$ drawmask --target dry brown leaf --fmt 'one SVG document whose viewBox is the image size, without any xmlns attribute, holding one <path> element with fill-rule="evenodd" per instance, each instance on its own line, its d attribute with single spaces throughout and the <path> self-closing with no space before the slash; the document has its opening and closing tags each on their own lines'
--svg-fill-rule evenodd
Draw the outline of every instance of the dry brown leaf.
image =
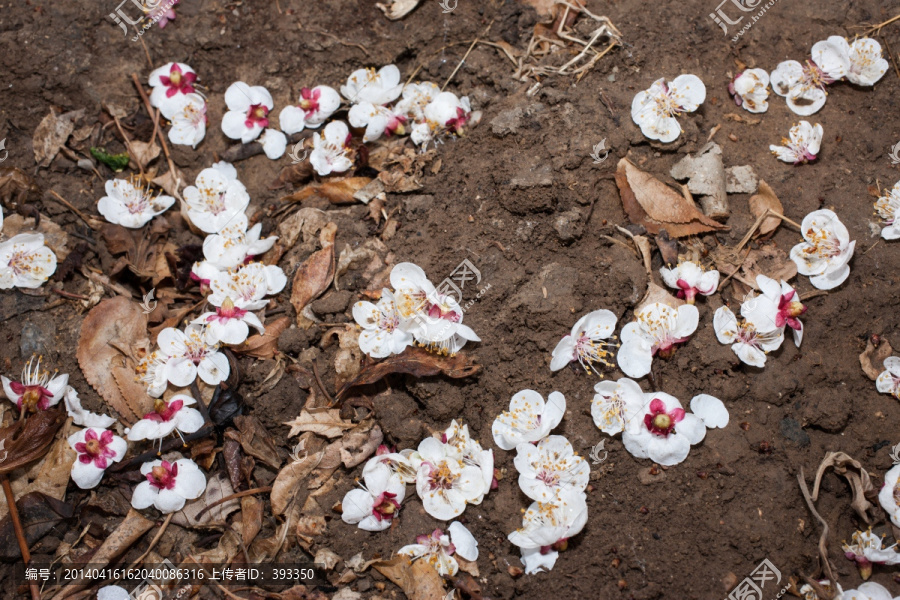
<svg viewBox="0 0 900 600">
<path fill-rule="evenodd" d="M 764 274 L 773 279 L 788 281 L 797 275 L 797 266 L 787 253 L 773 245 L 767 245 L 755 250 L 750 251 L 742 267 L 742 272 L 745 278 L 755 282 L 757 275 Z"/>
<path fill-rule="evenodd" d="M 288 437 L 296 435 L 302 432 L 312 432 L 328 438 L 333 438 L 341 436 L 345 430 L 351 429 L 355 426 L 351 421 L 340 419 L 340 409 L 316 408 L 308 409 L 304 408 L 300 415 L 293 420 L 283 423 L 291 427 Z"/>
<path fill-rule="evenodd" d="M 350 325 L 343 328 L 335 330 L 339 341 L 339 349 L 334 358 L 335 376 L 335 387 L 338 387 L 357 376 L 360 371 L 363 354 L 359 346 L 359 335 L 360 331 L 355 325 Z M 326 339 L 327 335 L 322 338 Z"/>
<path fill-rule="evenodd" d="M 379 173 L 378 178 L 384 186 L 386 192 L 393 193 L 404 193 L 414 191 L 421 189 L 423 185 L 418 178 L 417 174 L 410 175 L 398 170 L 384 171 Z"/>
<path fill-rule="evenodd" d="M 410 347 L 400 354 L 391 356 L 378 362 L 371 362 L 367 364 L 356 378 L 343 386 L 336 396 L 339 400 L 353 387 L 375 383 L 389 374 L 400 373 L 421 377 L 442 374 L 455 379 L 465 378 L 481 372 L 481 366 L 473 362 L 467 355 L 460 353 L 453 356 L 447 356 L 431 353 L 420 347 Z"/>
<path fill-rule="evenodd" d="M 54 439 L 55 434 L 66 421 L 66 415 L 58 409 L 48 409 L 37 413 L 26 419 L 18 419 L 7 427 L 0 428 L 0 444 L 6 456 L 0 462 L 0 474 L 7 474 L 14 470 L 40 458 L 45 455 Z"/>
<path fill-rule="evenodd" d="M 338 278 L 349 270 L 350 267 L 366 261 L 370 261 L 380 254 L 386 254 L 388 250 L 384 243 L 377 238 L 369 238 L 361 245 L 355 248 L 351 248 L 350 244 L 346 244 L 338 257 L 335 274 L 335 288 L 339 289 L 338 282 Z M 369 207 L 379 202 L 375 200 Z"/>
<path fill-rule="evenodd" d="M 278 338 L 284 330 L 290 326 L 290 318 L 286 316 L 282 316 L 265 325 L 265 330 L 263 334 L 256 334 L 250 337 L 240 345 L 233 347 L 234 352 L 261 359 L 269 359 L 274 358 L 278 350 L 277 344 Z"/>
<path fill-rule="evenodd" d="M 657 303 L 664 304 L 676 309 L 685 304 L 686 302 L 669 293 L 666 289 L 650 281 L 644 296 L 635 307 L 634 311 L 636 315 L 646 306 L 650 304 Z"/>
<path fill-rule="evenodd" d="M 246 496 L 240 499 L 241 505 L 241 537 L 245 546 L 249 546 L 253 541 L 261 530 L 264 510 L 264 502 L 255 496 Z"/>
<path fill-rule="evenodd" d="M 287 509 L 301 490 L 301 484 L 320 463 L 324 455 L 325 441 L 312 433 L 307 433 L 300 437 L 300 441 L 294 448 L 294 454 L 295 458 L 280 471 L 272 485 L 272 491 L 270 497 L 273 513 L 277 516 L 282 515 Z"/>
<path fill-rule="evenodd" d="M 242 448 L 245 453 L 261 461 L 275 469 L 279 469 L 282 461 L 268 431 L 256 417 L 251 415 L 236 416 L 234 422 L 239 431 L 239 436 L 232 430 L 226 431 L 226 437 L 231 437 L 240 443 Z"/>
<path fill-rule="evenodd" d="M 371 426 L 371 422 L 367 424 L 360 423 L 357 428 L 344 434 L 341 444 L 341 459 L 345 467 L 352 468 L 360 464 L 375 452 L 383 440 L 383 434 L 379 425 Z"/>
<path fill-rule="evenodd" d="M 852 494 L 851 506 L 866 523 L 872 522 L 867 512 L 874 505 L 866 499 L 865 494 L 874 490 L 869 474 L 859 462 L 843 452 L 827 452 L 817 471 L 812 491 L 811 498 L 814 502 L 817 500 L 822 478 L 827 468 L 833 468 L 835 473 L 845 478 L 851 486 Z"/>
<path fill-rule="evenodd" d="M 43 450 L 43 459 L 32 463 L 28 468 L 17 468 L 10 474 L 11 484 L 16 498 L 36 491 L 54 500 L 63 500 L 70 478 L 71 466 L 77 456 L 68 443 L 67 438 L 70 432 L 70 425 L 62 431 L 62 435 L 52 443 L 48 450 Z M 48 436 L 52 442 L 57 431 L 51 424 L 49 428 L 46 416 L 30 427 L 26 424 L 23 433 L 8 438 L 0 429 L 0 438 L 3 442 L 4 451 L 13 444 L 12 440 L 40 442 L 42 436 Z M 8 513 L 8 506 L 4 501 L 0 506 L 0 519 Z M 0 473 L 6 470 L 5 461 L 0 461 Z M 23 447 L 18 447 L 15 453 L 30 452 Z M 65 413 L 58 417 L 60 424 L 65 423 Z M 35 456 L 40 457 L 40 449 Z M 7 460 L 13 456 L 8 453 Z M 21 464 L 17 461 L 9 464 Z M 30 416 L 27 421 L 34 420 Z"/>
<path fill-rule="evenodd" d="M 884 370 L 883 364 L 885 359 L 892 355 L 893 349 L 887 340 L 882 338 L 878 346 L 874 345 L 870 338 L 867 342 L 866 350 L 858 357 L 863 371 L 873 382 Z"/>
<path fill-rule="evenodd" d="M 619 161 L 615 177 L 624 209 L 631 222 L 643 225 L 650 234 L 658 234 L 661 228 L 665 228 L 671 237 L 683 237 L 696 234 L 727 229 L 725 226 L 708 217 L 698 210 L 696 206 L 683 195 L 648 173 L 641 170 L 625 158 Z"/>
<path fill-rule="evenodd" d="M 403 17 L 409 13 L 419 4 L 421 0 L 388 0 L 388 4 L 376 3 L 376 5 L 385 15 L 390 20 L 397 20 Z"/>
<path fill-rule="evenodd" d="M 63 147 L 75 128 L 75 121 L 79 120 L 84 114 L 84 109 L 60 114 L 52 106 L 49 114 L 44 117 L 36 129 L 33 136 L 33 146 L 35 161 L 39 166 L 44 167 L 48 166 Z"/>
<path fill-rule="evenodd" d="M 301 202 L 311 197 L 316 196 L 326 199 L 331 203 L 339 205 L 356 203 L 359 201 L 353 195 L 370 183 L 372 179 L 368 177 L 350 177 L 344 179 L 310 183 L 302 189 L 281 199 L 283 201 Z"/>
<path fill-rule="evenodd" d="M 303 315 L 303 311 L 309 303 L 323 293 L 329 286 L 334 277 L 335 267 L 334 244 L 337 228 L 334 223 L 330 223 L 323 228 L 319 234 L 321 249 L 315 252 L 302 264 L 298 268 L 293 280 L 291 296 L 291 303 L 294 307 L 297 314 L 297 326 L 307 328 L 313 323 Z"/>
<path fill-rule="evenodd" d="M 135 169 L 139 164 L 142 168 L 146 168 L 148 164 L 154 160 L 160 155 L 161 149 L 159 145 L 152 141 L 150 143 L 134 140 L 128 144 L 131 161 L 130 168 Z"/>
<path fill-rule="evenodd" d="M 411 563 L 406 556 L 399 556 L 391 560 L 373 563 L 373 567 L 379 572 L 401 588 L 409 600 L 441 600 L 445 597 L 446 593 L 442 579 L 435 569 L 426 561 L 420 560 Z"/>
<path fill-rule="evenodd" d="M 138 304 L 127 298 L 119 296 L 103 301 L 90 311 L 82 324 L 76 356 L 86 379 L 126 424 L 130 425 L 152 410 L 153 402 L 143 385 L 135 381 L 135 357 L 125 355 L 122 350 L 143 344 L 149 345 L 147 338 L 147 317 Z"/>
<path fill-rule="evenodd" d="M 168 171 L 164 174 L 153 179 L 152 183 L 162 188 L 167 194 L 176 198 L 180 198 L 179 190 L 186 184 L 186 176 L 176 166 L 174 171 Z"/>
<path fill-rule="evenodd" d="M 278 224 L 276 232 L 278 239 L 273 247 L 263 255 L 262 260 L 265 264 L 272 265 L 277 264 L 285 253 L 293 247 L 302 234 L 303 244 L 300 249 L 310 253 L 315 247 L 317 239 L 315 234 L 328 223 L 326 213 L 318 208 L 306 207 L 293 213 Z"/>
<path fill-rule="evenodd" d="M 89 553 L 84 560 L 89 562 L 91 567 L 102 568 L 129 549 L 133 544 L 155 525 L 154 521 L 145 518 L 136 509 L 131 509 L 112 533 L 107 536 L 93 554 Z M 85 586 L 91 582 L 83 583 L 79 580 L 67 582 L 66 595 L 71 594 Z M 76 561 L 70 565 L 74 567 L 85 564 L 80 561 Z"/>
<path fill-rule="evenodd" d="M 322 458 L 315 470 L 311 474 L 307 481 L 307 485 L 310 490 L 314 490 L 326 483 L 341 464 L 342 459 L 341 454 L 342 440 L 336 440 L 325 447 Z"/>
<path fill-rule="evenodd" d="M 172 523 L 186 528 L 208 528 L 221 529 L 227 525 L 227 517 L 241 507 L 237 499 L 232 499 L 206 510 L 208 506 L 233 494 L 234 490 L 228 478 L 220 475 L 212 475 L 208 480 L 206 489 L 198 502 L 187 502 L 182 510 L 178 511 L 172 519 Z"/>
<path fill-rule="evenodd" d="M 278 176 L 273 182 L 268 185 L 268 190 L 277 190 L 289 185 L 298 185 L 308 182 L 313 176 L 313 168 L 311 162 L 306 160 L 292 164 L 283 168 Z"/>
<path fill-rule="evenodd" d="M 757 219 L 769 209 L 780 214 L 784 214 L 784 208 L 781 202 L 767 183 L 760 179 L 758 193 L 750 197 L 749 204 L 751 214 Z M 758 230 L 757 237 L 766 235 L 774 231 L 781 224 L 781 218 L 770 216 L 763 220 Z"/>
</svg>

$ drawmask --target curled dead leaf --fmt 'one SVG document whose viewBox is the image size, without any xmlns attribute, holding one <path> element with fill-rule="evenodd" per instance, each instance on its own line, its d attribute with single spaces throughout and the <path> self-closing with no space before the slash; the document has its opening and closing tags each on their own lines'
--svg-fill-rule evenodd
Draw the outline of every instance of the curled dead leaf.
<svg viewBox="0 0 900 600">
<path fill-rule="evenodd" d="M 333 438 L 341 436 L 345 430 L 351 429 L 355 426 L 351 421 L 340 418 L 340 410 L 336 408 L 332 409 L 326 408 L 304 408 L 300 415 L 292 420 L 284 423 L 291 427 L 288 437 L 296 435 L 302 432 L 312 432 L 328 438 Z"/>
<path fill-rule="evenodd" d="M 702 233 L 727 229 L 727 227 L 708 217 L 698 210 L 696 206 L 683 195 L 648 173 L 641 170 L 625 158 L 619 161 L 615 177 L 624 209 L 631 222 L 642 225 L 652 234 L 658 234 L 661 228 L 665 228 L 671 237 L 677 238 Z"/>
<path fill-rule="evenodd" d="M 42 457 L 48 450 L 57 432 L 66 420 L 66 416 L 62 411 L 55 409 L 49 409 L 37 413 L 25 419 L 18 419 L 7 427 L 0 428 L 0 446 L 6 455 L 0 462 L 0 474 L 7 474 L 16 469 Z"/>
<path fill-rule="evenodd" d="M 138 304 L 127 298 L 118 296 L 103 301 L 92 309 L 83 321 L 76 356 L 86 379 L 126 424 L 130 425 L 153 408 L 153 399 L 149 397 L 144 386 L 135 380 L 135 356 L 127 350 L 143 344 L 147 346 L 147 316 Z"/>
<path fill-rule="evenodd" d="M 336 205 L 353 204 L 359 201 L 353 196 L 373 180 L 368 177 L 350 177 L 345 179 L 335 180 L 329 179 L 323 182 L 313 182 L 296 192 L 281 199 L 283 201 L 301 202 L 314 196 L 321 197 Z"/>
<path fill-rule="evenodd" d="M 245 355 L 261 359 L 273 359 L 278 351 L 277 343 L 279 337 L 283 331 L 289 327 L 290 323 L 290 318 L 286 316 L 282 316 L 265 325 L 265 330 L 263 334 L 256 334 L 250 337 L 240 345 L 233 347 L 234 352 Z"/>
<path fill-rule="evenodd" d="M 754 217 L 759 218 L 769 209 L 779 214 L 784 214 L 784 207 L 770 186 L 764 181 L 760 179 L 758 193 L 750 197 L 749 202 L 750 211 Z M 774 231 L 781 224 L 781 218 L 770 216 L 763 220 L 758 229 L 757 237 L 766 235 Z"/>
<path fill-rule="evenodd" d="M 334 223 L 329 223 L 320 232 L 321 249 L 315 252 L 302 264 L 298 268 L 293 280 L 291 296 L 291 303 L 296 309 L 298 326 L 307 328 L 312 324 L 310 320 L 303 316 L 303 311 L 311 301 L 319 296 L 329 287 L 334 276 L 335 267 L 334 244 L 337 228 Z"/>
<path fill-rule="evenodd" d="M 355 429 L 347 432 L 342 439 L 340 452 L 342 461 L 345 467 L 352 468 L 360 464 L 374 454 L 378 447 L 383 442 L 383 434 L 381 428 L 377 425 L 371 427 L 371 422 L 363 427 L 363 422 Z"/>
<path fill-rule="evenodd" d="M 455 379 L 465 378 L 479 373 L 482 367 L 470 359 L 467 355 L 460 353 L 453 356 L 447 356 L 431 353 L 422 348 L 416 347 L 410 347 L 398 355 L 393 355 L 378 362 L 371 362 L 364 366 L 359 375 L 340 389 L 336 396 L 339 399 L 343 398 L 349 390 L 355 387 L 374 383 L 390 374 L 399 373 L 422 377 L 442 374 Z"/>
<path fill-rule="evenodd" d="M 61 114 L 51 107 L 50 113 L 44 117 L 36 129 L 33 136 L 33 146 L 35 161 L 39 166 L 44 167 L 48 166 L 63 147 L 75 128 L 75 122 L 83 117 L 85 110 L 82 109 Z"/>
<path fill-rule="evenodd" d="M 655 303 L 659 303 L 664 304 L 676 309 L 685 304 L 686 302 L 669 293 L 666 289 L 650 281 L 647 289 L 643 297 L 634 308 L 635 314 L 639 313 L 645 306 Z"/>
<path fill-rule="evenodd" d="M 867 346 L 863 353 L 859 356 L 860 365 L 865 374 L 874 382 L 884 370 L 883 364 L 885 359 L 892 355 L 893 349 L 887 340 L 882 338 L 877 347 L 873 344 L 871 337 L 867 342 Z"/>
<path fill-rule="evenodd" d="M 406 556 L 399 556 L 390 560 L 377 562 L 372 565 L 376 570 L 402 589 L 409 600 L 442 600 L 446 594 L 443 580 L 437 572 L 427 561 L 419 560 L 411 563 Z"/>
</svg>

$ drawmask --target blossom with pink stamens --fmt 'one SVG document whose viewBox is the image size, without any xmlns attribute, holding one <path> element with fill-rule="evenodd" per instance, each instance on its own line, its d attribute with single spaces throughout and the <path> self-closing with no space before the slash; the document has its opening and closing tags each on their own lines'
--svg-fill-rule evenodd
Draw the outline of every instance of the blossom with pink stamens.
<svg viewBox="0 0 900 600">
<path fill-rule="evenodd" d="M 571 362 L 577 360 L 587 372 L 591 370 L 603 377 L 594 365 L 599 363 L 608 367 L 613 366 L 610 360 L 615 343 L 606 340 L 615 339 L 613 334 L 617 321 L 615 314 L 608 310 L 602 309 L 587 314 L 580 318 L 573 327 L 569 335 L 564 336 L 553 350 L 550 366 L 551 371 L 557 371 L 563 368 Z"/>
<path fill-rule="evenodd" d="M 274 108 L 274 102 L 271 95 L 266 88 L 259 86 L 250 86 L 242 81 L 238 81 L 229 86 L 225 93 L 225 100 L 228 110 L 223 117 L 221 127 L 227 137 L 247 143 L 256 139 L 269 125 L 269 112 Z"/>
<path fill-rule="evenodd" d="M 159 108 L 161 113 L 165 118 L 169 119 L 178 107 L 178 97 L 195 93 L 194 83 L 197 79 L 197 74 L 191 67 L 183 63 L 170 62 L 152 71 L 149 77 L 149 84 L 152 88 L 149 100 L 152 106 Z"/>
<path fill-rule="evenodd" d="M 849 262 L 855 250 L 855 241 L 850 240 L 848 230 L 832 210 L 822 209 L 808 214 L 801 223 L 801 231 L 804 241 L 794 246 L 790 252 L 790 256 L 797 266 L 799 274 L 809 276 L 812 285 L 819 289 L 828 290 L 838 287 L 849 277 L 850 271 Z"/>
<path fill-rule="evenodd" d="M 634 427 L 626 427 L 621 438 L 625 447 L 636 458 L 648 458 L 661 465 L 670 466 L 680 463 L 687 457 L 691 446 L 702 441 L 706 433 L 706 427 L 702 419 L 692 413 L 686 413 L 677 398 L 662 392 L 648 395 L 653 398 L 644 410 L 643 417 Z"/>
<path fill-rule="evenodd" d="M 311 88 L 301 88 L 299 104 L 285 107 L 279 115 L 279 121 L 282 131 L 289 135 L 300 132 L 306 128 L 315 129 L 321 126 L 340 106 L 341 100 L 339 94 L 332 87 L 322 85 Z"/>
<path fill-rule="evenodd" d="M 784 339 L 783 328 L 774 327 L 764 320 L 761 325 L 751 318 L 738 319 L 726 305 L 718 309 L 714 315 L 713 325 L 718 340 L 723 344 L 732 344 L 732 350 L 742 362 L 760 368 L 764 367 L 767 353 L 779 349 Z"/>
<path fill-rule="evenodd" d="M 341 504 L 343 522 L 357 524 L 359 528 L 368 531 L 381 531 L 390 527 L 405 497 L 406 489 L 403 480 L 376 456 L 369 460 L 364 471 L 364 487 L 352 490 L 345 495 Z"/>
<path fill-rule="evenodd" d="M 674 354 L 676 345 L 685 342 L 697 328 L 699 321 L 699 313 L 696 307 L 689 304 L 683 305 L 676 309 L 662 303 L 652 303 L 642 308 L 636 315 L 636 320 L 624 326 L 621 335 L 622 345 L 618 354 L 618 365 L 628 377 L 641 377 L 650 372 L 653 357 L 658 355 L 666 360 Z"/>
<path fill-rule="evenodd" d="M 820 124 L 812 125 L 806 121 L 801 121 L 789 130 L 789 138 L 781 138 L 782 146 L 770 145 L 770 150 L 779 160 L 796 165 L 807 163 L 816 159 L 820 149 L 824 130 Z"/>
<path fill-rule="evenodd" d="M 719 271 L 712 269 L 706 270 L 698 263 L 691 261 L 682 261 L 674 268 L 661 267 L 660 274 L 663 280 L 670 288 L 678 289 L 677 296 L 685 300 L 690 304 L 694 304 L 698 294 L 706 296 L 712 295 L 717 289 L 719 280 Z"/>
<path fill-rule="evenodd" d="M 204 419 L 199 411 L 189 407 L 198 403 L 195 399 L 184 394 L 174 395 L 168 402 L 158 398 L 154 404 L 154 410 L 148 413 L 132 427 L 128 433 L 128 439 L 132 441 L 160 439 L 175 431 L 181 434 L 189 434 L 197 431 L 204 425 Z"/>
<path fill-rule="evenodd" d="M 551 435 L 536 443 L 520 443 L 516 448 L 517 454 L 514 460 L 515 467 L 519 473 L 518 483 L 525 495 L 538 502 L 550 502 L 566 491 L 582 492 L 586 489 L 590 475 L 590 467 L 585 459 L 575 453 L 569 441 L 563 436 Z"/>
<path fill-rule="evenodd" d="M 459 566 L 454 554 L 468 561 L 476 561 L 479 554 L 478 543 L 466 527 L 456 520 L 449 525 L 446 535 L 441 529 L 436 529 L 429 535 L 421 535 L 416 537 L 416 543 L 402 547 L 397 554 L 409 556 L 411 561 L 424 560 L 429 564 L 442 576 L 453 576 L 458 572 Z"/>
<path fill-rule="evenodd" d="M 157 460 L 144 463 L 140 470 L 147 480 L 137 485 L 132 496 L 132 506 L 137 509 L 143 509 L 152 505 L 164 514 L 182 510 L 187 500 L 199 498 L 206 489 L 206 477 L 193 460 L 182 458 L 172 462 Z"/>
<path fill-rule="evenodd" d="M 32 357 L 24 367 L 19 381 L 13 381 L 4 376 L 0 376 L 0 380 L 6 397 L 15 404 L 22 411 L 34 413 L 48 409 L 56 404 L 63 398 L 68 386 L 68 374 L 57 375 L 54 371 L 52 379 L 50 372 L 41 369 L 42 356 Z"/>
<path fill-rule="evenodd" d="M 72 480 L 82 489 L 90 489 L 96 487 L 100 482 L 106 469 L 113 463 L 120 461 L 124 456 L 127 450 L 127 443 L 123 438 L 114 435 L 112 431 L 96 428 L 86 428 L 69 436 L 67 441 L 77 455 L 71 469 Z"/>
<path fill-rule="evenodd" d="M 235 345 L 243 343 L 249 335 L 249 327 L 254 327 L 261 335 L 265 330 L 264 325 L 255 314 L 246 308 L 249 303 L 241 299 L 234 300 L 227 296 L 215 305 L 215 311 L 205 312 L 191 323 L 198 325 L 205 325 L 207 340 L 211 343 L 219 343 L 231 345 Z M 212 305 L 212 296 L 209 301 Z"/>
</svg>

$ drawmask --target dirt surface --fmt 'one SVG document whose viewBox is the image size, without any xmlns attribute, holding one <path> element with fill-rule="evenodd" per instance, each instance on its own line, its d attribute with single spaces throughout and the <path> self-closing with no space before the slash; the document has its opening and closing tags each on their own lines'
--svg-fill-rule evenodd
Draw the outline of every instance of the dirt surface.
<svg viewBox="0 0 900 600">
<path fill-rule="evenodd" d="M 665 181 L 674 162 L 702 147 L 713 127 L 727 166 L 749 164 L 776 192 L 795 221 L 819 207 L 834 208 L 858 244 L 849 280 L 838 289 L 809 299 L 803 346 L 786 342 L 762 370 L 746 367 L 714 335 L 711 316 L 724 301 L 735 306 L 732 290 L 698 301 L 700 328 L 670 361 L 657 360 L 644 390 L 662 390 L 686 402 L 701 391 L 722 398 L 732 415 L 727 429 L 711 431 L 682 464 L 651 474 L 652 462 L 630 457 L 618 437 L 607 441 L 608 460 L 593 466 L 588 490 L 589 522 L 548 574 L 513 577 L 509 569 L 520 565 L 518 550 L 506 540 L 529 502 L 515 484 L 514 454 L 494 448 L 496 463 L 507 475 L 480 506 L 470 506 L 461 518 L 480 542 L 479 583 L 490 598 L 720 598 L 767 558 L 787 578 L 815 573 L 819 526 L 806 507 L 796 480 L 801 467 L 809 479 L 827 451 L 844 451 L 862 462 L 878 490 L 897 436 L 900 403 L 876 391 L 856 359 L 873 333 L 900 348 L 897 265 L 900 245 L 877 240 L 869 186 L 890 187 L 900 176 L 887 154 L 900 137 L 897 120 L 900 80 L 892 68 L 873 89 L 844 84 L 831 87 L 825 107 L 810 120 L 824 126 L 823 150 L 815 163 L 794 168 L 768 153 L 798 119 L 776 95 L 758 125 L 728 119 L 726 113 L 756 118 L 733 105 L 726 88 L 739 61 L 769 70 L 785 59 L 805 60 L 812 44 L 831 35 L 851 36 L 894 15 L 876 1 L 778 2 L 734 44 L 708 16 L 717 6 L 712 2 L 588 1 L 589 8 L 615 22 L 626 44 L 608 54 L 580 81 L 564 76 L 546 78 L 532 95 L 533 82 L 514 81 L 510 63 L 494 47 L 476 45 L 447 88 L 470 98 L 483 120 L 464 137 L 438 145 L 439 170 L 426 169 L 420 191 L 388 194 L 385 209 L 400 225 L 385 241 L 388 262 L 415 261 L 437 283 L 466 258 L 480 271 L 481 281 L 462 295 L 470 301 L 486 288 L 464 317 L 483 342 L 465 348 L 484 368 L 479 376 L 465 380 L 392 378 L 371 390 L 378 422 L 392 446 L 413 448 L 423 437 L 461 417 L 486 448 L 493 448 L 490 424 L 518 389 L 565 393 L 569 410 L 559 430 L 585 455 L 603 438 L 588 414 L 596 377 L 568 368 L 553 375 L 548 367 L 553 347 L 583 313 L 606 307 L 627 323 L 648 279 L 635 253 L 603 236 L 623 237 L 614 227 L 627 224 L 613 176 L 617 160 L 625 156 Z M 404 76 L 444 83 L 476 35 L 524 47 L 538 16 L 524 3 L 462 0 L 450 15 L 428 0 L 403 20 L 391 22 L 370 2 L 225 2 L 189 0 L 179 5 L 177 21 L 142 36 L 154 65 L 183 61 L 195 68 L 209 102 L 210 131 L 196 151 L 177 146 L 172 158 L 191 180 L 231 146 L 219 129 L 227 85 L 238 79 L 268 87 L 278 109 L 295 100 L 301 87 L 322 83 L 337 88 L 355 68 L 396 63 Z M 99 122 L 103 103 L 122 108 L 131 134 L 145 140 L 153 130 L 130 80 L 133 72 L 144 82 L 150 69 L 141 43 L 133 43 L 107 18 L 115 3 L 28 1 L 0 10 L 0 47 L 4 48 L 0 127 L 9 155 L 3 166 L 17 166 L 91 216 L 110 172 L 100 165 L 101 179 L 59 155 L 48 168 L 35 169 L 31 136 L 48 109 L 85 110 L 84 125 Z M 14 376 L 34 350 L 71 379 L 87 407 L 102 409 L 101 399 L 83 378 L 74 355 L 84 311 L 75 299 L 45 310 L 58 297 L 0 293 L 0 372 Z M 646 141 L 630 117 L 631 98 L 659 77 L 671 77 L 693 72 L 707 84 L 707 101 L 697 112 L 680 118 L 684 135 L 665 147 Z M 387 556 L 437 526 L 410 489 L 400 519 L 391 530 L 373 534 L 343 523 L 335 512 L 311 548 L 329 548 L 343 558 Z M 293 443 L 283 422 L 300 413 L 308 394 L 288 372 L 273 389 L 264 382 L 276 363 L 243 357 L 241 393 L 286 459 Z M 93 522 L 100 540 L 121 521 L 133 483 L 108 477 L 98 492 L 122 501 L 105 511 L 85 510 L 91 496 L 71 485 L 65 500 L 75 506 L 75 517 L 55 527 L 32 551 L 48 557 Z M 839 543 L 864 525 L 849 507 L 850 491 L 843 479 L 825 476 L 819 510 L 832 529 L 831 556 L 845 590 L 862 582 L 853 564 L 843 558 Z M 290 159 L 271 161 L 261 154 L 235 164 L 265 233 L 274 232 L 284 191 L 267 188 Z M 335 390 L 334 344 L 319 350 L 323 328 L 286 331 L 278 347 L 290 357 L 313 357 L 327 387 Z M 381 286 L 363 273 L 363 264 L 341 277 L 341 292 L 327 291 L 317 314 L 330 323 L 353 321 L 348 310 L 364 290 Z M 337 250 L 383 235 L 364 206 L 332 207 L 323 204 L 338 228 Z M 156 552 L 173 557 L 216 546 L 215 532 L 185 530 L 170 525 Z M 706 247 L 735 246 L 753 222 L 745 195 L 731 195 L 730 231 L 701 237 Z M 76 216 L 46 193 L 34 204 L 76 241 L 92 233 Z M 365 596 L 401 597 L 398 589 L 370 570 L 348 585 Z M 337 504 L 362 473 L 342 468 L 323 505 Z M 97 237 L 85 255 L 85 263 L 106 270 L 114 261 Z M 170 218 L 176 245 L 201 242 L 178 218 Z M 800 240 L 795 230 L 782 225 L 772 239 L 784 252 Z M 288 275 L 314 248 L 294 249 L 280 263 Z M 85 278 L 76 273 L 62 283 L 69 293 L 90 295 Z M 110 153 L 126 151 L 112 125 L 100 140 Z M 604 138 L 611 153 L 596 165 L 590 149 Z M 286 289 L 270 307 L 294 317 Z M 876 567 L 874 579 L 899 593 L 889 571 Z M 256 484 L 269 485 L 277 472 L 258 464 Z M 883 30 L 891 47 L 900 48 L 900 27 Z M 308 560 L 295 545 L 281 562 Z M 129 552 L 133 560 L 147 547 L 152 531 Z M 813 292 L 806 277 L 795 281 L 802 297 Z M 264 534 L 271 535 L 278 521 L 267 512 Z M 2 569 L 0 584 L 10 591 L 11 568 Z M 875 531 L 890 533 L 883 520 Z"/>
</svg>

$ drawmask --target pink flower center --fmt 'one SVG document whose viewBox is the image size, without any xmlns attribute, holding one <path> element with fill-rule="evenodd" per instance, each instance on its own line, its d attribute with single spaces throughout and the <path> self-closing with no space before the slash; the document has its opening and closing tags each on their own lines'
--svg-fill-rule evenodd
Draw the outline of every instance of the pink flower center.
<svg viewBox="0 0 900 600">
<path fill-rule="evenodd" d="M 458 476 L 453 474 L 446 462 L 442 462 L 439 468 L 429 463 L 430 470 L 429 477 L 429 486 L 431 490 L 447 490 L 453 488 L 456 480 Z"/>
<path fill-rule="evenodd" d="M 797 292 L 793 291 L 782 295 L 779 301 L 778 312 L 776 316 L 776 326 L 781 327 L 786 325 L 796 330 L 801 329 L 801 324 L 798 318 L 806 312 L 807 307 L 800 302 L 793 300 Z"/>
<path fill-rule="evenodd" d="M 373 514 L 378 521 L 387 520 L 391 520 L 400 508 L 400 504 L 395 500 L 396 494 L 385 492 L 376 497 L 374 503 Z"/>
<path fill-rule="evenodd" d="M 454 311 L 444 311 L 440 305 L 436 304 L 431 304 L 427 311 L 428 316 L 433 319 L 437 319 L 446 320 L 455 323 L 460 322 L 460 315 Z"/>
<path fill-rule="evenodd" d="M 457 110 L 457 117 L 448 120 L 445 125 L 448 130 L 460 136 L 464 127 L 469 119 L 469 116 L 461 106 L 455 110 Z"/>
<path fill-rule="evenodd" d="M 166 96 L 171 97 L 180 92 L 184 94 L 192 93 L 196 92 L 192 84 L 196 79 L 196 74 L 191 72 L 187 73 L 183 73 L 181 69 L 176 63 L 172 65 L 169 76 L 160 76 L 161 83 L 167 87 Z"/>
<path fill-rule="evenodd" d="M 301 99 L 299 106 L 305 113 L 307 118 L 319 110 L 319 99 L 321 94 L 321 90 L 312 90 L 308 88 L 303 88 L 301 91 Z"/>
<path fill-rule="evenodd" d="M 85 440 L 75 444 L 75 449 L 78 454 L 78 461 L 86 465 L 92 463 L 97 467 L 101 469 L 106 469 L 108 465 L 108 459 L 114 457 L 116 453 L 109 446 L 113 439 L 113 433 L 110 431 L 103 431 L 99 437 L 93 429 L 87 429 L 85 433 Z"/>
<path fill-rule="evenodd" d="M 10 386 L 14 393 L 19 396 L 17 403 L 18 409 L 33 413 L 49 408 L 49 404 L 52 394 L 48 389 L 40 385 L 25 385 L 20 382 L 11 382 Z"/>
<path fill-rule="evenodd" d="M 184 404 L 183 400 L 178 400 L 168 403 L 161 399 L 157 399 L 154 404 L 154 411 L 148 413 L 144 415 L 144 419 L 151 420 L 157 422 L 168 422 L 181 410 Z"/>
<path fill-rule="evenodd" d="M 241 319 L 246 315 L 248 311 L 235 306 L 230 297 L 226 297 L 221 306 L 216 308 L 216 313 L 207 317 L 208 322 L 218 321 L 220 323 L 225 323 L 232 319 Z"/>
<path fill-rule="evenodd" d="M 685 413 L 683 409 L 678 408 L 666 413 L 666 405 L 659 399 L 654 399 L 650 405 L 650 412 L 644 416 L 644 422 L 649 431 L 655 435 L 662 437 L 667 437 L 674 429 L 677 423 L 684 419 Z"/>
<path fill-rule="evenodd" d="M 695 287 L 691 286 L 688 282 L 683 279 L 678 279 L 676 283 L 679 288 L 677 296 L 686 300 L 690 304 L 694 304 L 696 296 L 699 290 Z"/>
<path fill-rule="evenodd" d="M 150 485 L 160 490 L 170 490 L 174 488 L 178 471 L 178 467 L 176 463 L 170 463 L 166 461 L 162 461 L 161 465 L 153 467 L 150 472 L 146 474 L 146 478 L 150 483 Z"/>
<path fill-rule="evenodd" d="M 245 121 L 245 126 L 252 129 L 254 126 L 258 126 L 262 128 L 266 128 L 269 122 L 267 117 L 269 110 L 267 107 L 261 104 L 254 105 L 251 105 L 247 113 L 247 117 Z"/>
</svg>

